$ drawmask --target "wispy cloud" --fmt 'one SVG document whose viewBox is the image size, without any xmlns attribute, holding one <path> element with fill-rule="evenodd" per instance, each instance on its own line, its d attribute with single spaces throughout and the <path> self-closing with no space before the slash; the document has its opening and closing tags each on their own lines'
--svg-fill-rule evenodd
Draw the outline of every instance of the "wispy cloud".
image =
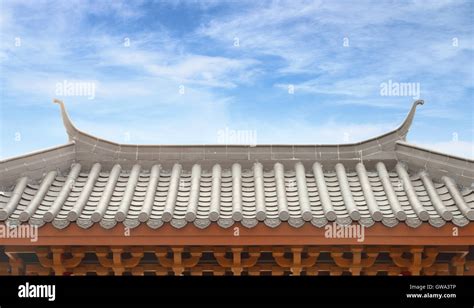
<svg viewBox="0 0 474 308">
<path fill-rule="evenodd" d="M 465 153 L 474 140 L 472 98 L 474 79 L 471 63 L 474 55 L 473 14 L 472 5 L 465 1 L 407 1 L 403 2 L 353 1 L 203 1 L 46 1 L 1 1 L 0 18 L 0 86 L 3 111 L 2 118 L 2 147 L 6 156 L 23 153 L 26 147 L 13 140 L 15 132 L 21 131 L 32 139 L 39 132 L 18 125 L 24 120 L 30 124 L 39 117 L 48 120 L 54 107 L 50 102 L 58 83 L 68 80 L 73 82 L 90 81 L 97 87 L 94 100 L 83 97 L 64 97 L 73 116 L 77 118 L 82 129 L 123 142 L 123 131 L 130 132 L 132 142 L 155 143 L 213 143 L 216 130 L 225 128 L 258 130 L 258 143 L 331 143 L 362 140 L 384 132 L 404 116 L 413 98 L 380 96 L 380 85 L 386 81 L 419 83 L 422 97 L 428 103 L 419 111 L 409 138 L 447 152 Z M 44 129 L 42 135 L 51 145 L 61 143 L 62 129 L 59 124 L 56 131 Z M 450 132 L 459 132 L 462 145 L 450 145 Z M 30 142 L 31 151 L 39 142 Z M 294 90 L 293 94 L 288 93 L 290 85 Z"/>
</svg>

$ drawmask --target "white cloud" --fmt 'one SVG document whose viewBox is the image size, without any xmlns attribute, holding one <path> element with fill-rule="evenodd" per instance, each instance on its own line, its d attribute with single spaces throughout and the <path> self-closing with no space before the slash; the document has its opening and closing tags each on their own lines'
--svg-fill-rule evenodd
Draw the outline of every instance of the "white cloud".
<svg viewBox="0 0 474 308">
<path fill-rule="evenodd" d="M 5 65 L 3 69 L 8 72 L 11 68 L 21 66 L 23 70 L 13 70 L 9 73 L 29 84 L 47 84 L 48 81 L 31 82 L 32 75 L 38 78 L 56 79 L 57 72 L 65 72 L 65 79 L 95 79 L 104 84 L 102 72 L 108 69 L 130 70 L 132 74 L 108 74 L 123 83 L 138 78 L 158 77 L 165 80 L 175 88 L 175 83 L 198 85 L 209 88 L 232 88 L 240 84 L 245 84 L 253 80 L 258 73 L 258 61 L 250 59 L 236 59 L 223 56 L 211 56 L 187 51 L 181 39 L 171 36 L 162 26 L 151 32 L 147 31 L 118 34 L 113 34 L 102 26 L 93 24 L 88 27 L 88 31 L 78 31 L 81 27 L 80 23 L 89 15 L 115 14 L 120 18 L 133 19 L 141 16 L 145 11 L 121 1 L 93 3 L 79 1 L 71 5 L 60 2 L 49 5 L 43 10 L 38 9 L 42 5 L 33 5 L 27 2 L 6 5 L 6 12 L 1 13 L 2 35 L 7 34 L 0 48 L 0 61 Z M 35 11 L 36 24 L 43 19 L 47 26 L 40 32 L 23 22 L 14 21 L 18 16 L 25 18 L 20 10 Z M 71 23 L 63 22 L 65 12 L 70 12 Z M 16 35 L 21 38 L 21 46 L 14 46 Z M 33 88 L 41 93 L 50 92 L 35 86 Z M 16 84 L 14 88 L 18 89 L 22 85 Z M 127 40 L 129 46 L 124 45 Z"/>
<path fill-rule="evenodd" d="M 233 16 L 214 19 L 207 24 L 202 26 L 198 31 L 199 35 L 210 37 L 231 48 L 236 48 L 232 45 L 236 37 L 239 41 L 239 51 L 245 54 L 255 52 L 262 54 L 279 56 L 289 63 L 282 71 L 289 72 L 301 72 L 308 71 L 314 59 L 320 52 L 316 49 L 309 50 L 305 45 L 305 41 L 304 37 L 310 34 L 309 29 L 305 27 L 294 27 L 287 24 L 300 20 L 304 20 L 310 16 L 314 15 L 320 7 L 320 1 L 312 1 L 302 4 L 290 2 L 266 2 L 248 10 L 240 11 Z"/>
<path fill-rule="evenodd" d="M 379 77 L 381 76 L 366 76 L 368 77 L 363 77 L 331 82 L 325 78 L 311 79 L 294 85 L 296 91 L 305 93 L 326 94 L 350 96 L 356 98 L 378 95 L 380 91 L 380 83 L 385 81 Z M 281 88 L 288 88 L 288 85 L 280 84 L 275 85 Z"/>
<path fill-rule="evenodd" d="M 277 70 L 283 76 L 296 73 L 303 73 L 309 75 L 309 80 L 298 86 L 313 93 L 337 94 L 341 92 L 345 95 L 363 96 L 375 86 L 390 78 L 403 82 L 419 82 L 417 75 L 425 75 L 441 78 L 447 74 L 458 76 L 453 83 L 468 86 L 472 85 L 474 81 L 471 67 L 464 64 L 471 60 L 474 46 L 472 33 L 466 29 L 465 20 L 445 13 L 461 3 L 448 1 L 440 3 L 430 1 L 410 3 L 361 1 L 348 4 L 343 1 L 279 1 L 261 3 L 248 10 L 237 10 L 229 16 L 217 17 L 200 27 L 199 34 L 219 42 L 223 48 L 233 49 L 232 42 L 235 37 L 239 38 L 240 44 L 239 52 L 250 57 L 258 57 L 268 55 L 280 58 L 284 61 Z M 311 85 L 314 81 L 314 74 L 331 89 L 316 91 Z M 439 87 L 439 80 L 432 79 L 434 84 L 424 84 L 426 90 Z M 444 92 L 454 95 L 456 91 L 449 85 L 442 85 L 447 88 Z M 347 37 L 350 43 L 348 48 L 343 48 L 343 40 Z M 459 46 L 453 46 L 453 37 L 458 38 Z M 413 27 L 417 27 L 417 35 L 413 36 Z M 399 23 L 400 27 L 388 26 Z"/>
<path fill-rule="evenodd" d="M 151 64 L 144 66 L 148 71 L 157 76 L 163 76 L 184 83 L 198 84 L 207 86 L 228 88 L 235 87 L 237 83 L 249 83 L 258 72 L 256 68 L 257 62 L 249 59 L 238 60 L 221 57 L 212 57 L 195 55 L 185 56 L 176 63 L 169 65 L 159 65 Z"/>
</svg>

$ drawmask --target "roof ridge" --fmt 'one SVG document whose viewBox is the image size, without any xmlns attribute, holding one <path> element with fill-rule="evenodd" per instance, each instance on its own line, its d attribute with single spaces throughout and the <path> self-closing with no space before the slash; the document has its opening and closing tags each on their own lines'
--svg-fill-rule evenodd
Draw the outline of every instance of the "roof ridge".
<svg viewBox="0 0 474 308">
<path fill-rule="evenodd" d="M 298 159 L 301 155 L 301 149 L 307 147 L 305 158 L 309 155 L 315 158 L 333 160 L 341 158 L 359 160 L 368 158 L 375 159 L 395 158 L 396 146 L 397 141 L 404 141 L 414 118 L 417 106 L 423 104 L 424 100 L 418 100 L 414 102 L 406 118 L 398 128 L 378 136 L 358 142 L 339 144 L 308 144 L 294 145 L 290 144 L 282 145 L 263 144 L 249 145 L 230 145 L 224 144 L 180 145 L 146 144 L 126 144 L 110 141 L 84 132 L 75 127 L 68 115 L 64 102 L 58 99 L 54 99 L 54 103 L 60 104 L 62 119 L 71 143 L 74 142 L 78 153 L 92 153 L 96 160 L 113 157 L 117 160 L 136 161 L 139 156 L 147 156 L 151 153 L 164 151 L 181 157 L 185 156 L 190 157 L 190 152 L 194 153 L 194 159 L 208 159 L 212 157 L 218 157 L 223 151 L 226 158 L 230 149 L 238 148 L 248 153 L 260 151 L 259 159 L 273 159 L 278 156 L 288 159 Z M 214 148 L 219 150 L 209 152 L 206 148 Z M 275 153 L 273 147 L 281 147 Z M 243 152 L 239 149 L 238 153 Z"/>
<path fill-rule="evenodd" d="M 405 119 L 399 127 L 381 135 L 357 142 L 336 144 L 338 143 L 330 144 L 319 144 L 315 143 L 307 144 L 301 144 L 303 146 L 352 146 L 361 145 L 368 142 L 381 139 L 387 136 L 394 135 L 396 140 L 406 140 L 406 136 L 412 124 L 416 111 L 417 105 L 424 105 L 424 100 L 416 100 L 412 105 L 411 109 Z M 58 99 L 54 99 L 53 102 L 60 105 L 62 119 L 67 132 L 69 136 L 69 140 L 72 141 L 78 138 L 82 135 L 86 137 L 94 139 L 98 142 L 100 141 L 117 146 L 179 146 L 175 144 L 171 145 L 157 144 L 129 144 L 119 143 L 94 136 L 79 129 L 72 122 L 67 112 L 64 102 Z M 189 144 L 187 145 L 179 145 L 182 146 L 216 146 L 216 144 Z M 297 146 L 300 144 L 257 144 L 257 146 L 281 145 L 292 146 L 292 145 Z M 234 146 L 234 144 L 226 145 L 221 146 Z M 245 143 L 239 146 L 246 146 Z"/>
</svg>

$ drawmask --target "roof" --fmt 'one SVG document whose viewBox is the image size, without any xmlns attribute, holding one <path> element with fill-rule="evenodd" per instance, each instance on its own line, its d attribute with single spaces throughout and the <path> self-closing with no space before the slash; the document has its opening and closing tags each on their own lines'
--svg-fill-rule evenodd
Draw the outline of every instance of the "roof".
<svg viewBox="0 0 474 308">
<path fill-rule="evenodd" d="M 57 147 L 0 161 L 0 186 L 5 191 L 0 197 L 0 220 L 13 225 L 24 223 L 41 226 L 48 223 L 61 230 L 73 222 L 84 229 L 97 224 L 107 229 L 121 223 L 130 228 L 145 224 L 154 229 L 168 223 L 178 229 L 190 223 L 201 229 L 215 223 L 225 229 L 237 223 L 249 228 L 261 223 L 273 228 L 285 222 L 294 227 L 302 227 L 306 222 L 320 228 L 333 221 L 345 225 L 356 222 L 368 227 L 378 223 L 392 228 L 401 222 L 414 228 L 426 223 L 438 228 L 449 222 L 462 227 L 474 219 L 474 161 L 428 150 L 406 143 L 406 136 L 414 117 L 416 108 L 424 102 L 416 100 L 401 127 L 382 135 L 359 143 L 327 145 L 142 145 L 117 144 L 82 132 L 73 125 L 62 101 L 57 101 L 70 142 Z"/>
</svg>

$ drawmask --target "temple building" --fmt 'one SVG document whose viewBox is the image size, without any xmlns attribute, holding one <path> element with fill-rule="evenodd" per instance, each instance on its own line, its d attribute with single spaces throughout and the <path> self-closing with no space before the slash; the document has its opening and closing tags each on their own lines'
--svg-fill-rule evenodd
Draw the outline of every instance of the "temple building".
<svg viewBox="0 0 474 308">
<path fill-rule="evenodd" d="M 365 141 L 347 144 L 321 145 L 140 145 L 114 143 L 86 133 L 75 127 L 62 101 L 54 100 L 60 105 L 62 118 L 69 140 L 66 144 L 0 161 L 0 239 L 0 275 L 474 275 L 474 161 L 426 149 L 406 142 L 406 137 L 421 100 L 415 102 L 404 121 L 397 129 Z"/>
</svg>

